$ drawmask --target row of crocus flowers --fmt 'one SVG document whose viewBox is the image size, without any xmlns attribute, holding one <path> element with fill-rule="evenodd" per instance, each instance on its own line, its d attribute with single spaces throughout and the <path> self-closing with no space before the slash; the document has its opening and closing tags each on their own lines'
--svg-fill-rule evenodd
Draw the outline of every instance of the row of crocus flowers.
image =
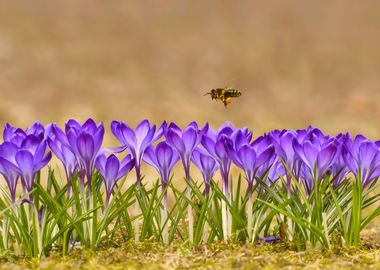
<svg viewBox="0 0 380 270">
<path fill-rule="evenodd" d="M 158 127 L 150 124 L 148 120 L 144 120 L 133 129 L 122 121 L 113 121 L 111 125 L 112 134 L 119 140 L 120 145 L 113 148 L 101 148 L 105 131 L 103 123 L 97 124 L 91 118 L 82 124 L 74 120 L 68 120 L 63 130 L 54 123 L 44 126 L 38 121 L 25 130 L 6 124 L 3 135 L 4 142 L 0 146 L 0 170 L 9 188 L 11 199 L 16 201 L 16 187 L 20 179 L 24 193 L 31 193 L 35 177 L 38 171 L 48 164 L 52 156 L 50 149 L 62 163 L 66 174 L 70 194 L 70 181 L 74 175 L 79 175 L 82 183 L 91 192 L 91 181 L 95 169 L 100 173 L 104 181 L 106 193 L 105 205 L 108 203 L 116 182 L 132 170 L 135 170 L 137 187 L 141 185 L 142 176 L 141 167 L 143 161 L 158 170 L 163 189 L 168 182 L 173 168 L 180 160 L 184 169 L 184 178 L 191 180 L 190 168 L 192 163 L 199 169 L 203 177 L 206 197 L 210 188 L 210 181 L 218 170 L 222 179 L 222 191 L 228 198 L 230 168 L 233 163 L 242 169 L 248 184 L 248 195 L 252 194 L 255 180 L 266 174 L 265 180 L 270 184 L 282 178 L 287 180 L 289 196 L 291 192 L 291 178 L 295 176 L 301 183 L 307 194 L 312 193 L 315 180 L 322 181 L 328 173 L 334 179 L 333 184 L 338 185 L 350 171 L 360 178 L 363 188 L 380 176 L 380 156 L 379 152 L 380 142 L 374 142 L 359 134 L 354 139 L 348 134 L 340 134 L 336 136 L 324 135 L 319 129 L 311 127 L 300 130 L 274 130 L 253 140 L 251 131 L 247 128 L 236 128 L 230 123 L 225 123 L 217 131 L 207 124 L 200 128 L 196 122 L 192 122 L 182 129 L 173 123 L 168 124 L 165 122 Z M 224 237 L 228 238 L 228 214 L 223 212 Z M 125 152 L 129 153 L 121 161 L 116 154 Z M 28 200 L 33 201 L 32 194 Z"/>
<path fill-rule="evenodd" d="M 109 194 L 115 182 L 127 174 L 131 169 L 135 168 L 137 184 L 141 184 L 141 165 L 143 161 L 158 170 L 163 186 L 168 181 L 172 168 L 180 159 L 183 165 L 185 178 L 190 179 L 190 170 L 191 160 L 201 172 L 204 178 L 206 193 L 209 187 L 209 181 L 219 169 L 223 182 L 223 189 L 227 190 L 229 173 L 232 162 L 243 170 L 250 190 L 256 177 L 261 177 L 269 168 L 268 180 L 275 181 L 281 175 L 288 175 L 279 159 L 284 160 L 295 176 L 302 180 L 302 183 L 307 190 L 312 190 L 314 176 L 321 180 L 327 171 L 331 172 L 337 185 L 350 171 L 356 175 L 361 167 L 361 179 L 364 187 L 380 175 L 380 157 L 379 153 L 380 141 L 374 142 L 359 134 L 353 140 L 349 134 L 340 134 L 336 136 L 324 135 L 319 129 L 311 127 L 301 130 L 275 130 L 265 134 L 252 141 L 252 132 L 247 128 L 236 128 L 227 122 L 216 131 L 207 124 L 201 128 L 193 121 L 183 130 L 174 123 L 168 125 L 164 122 L 159 128 L 150 124 L 148 120 L 144 120 L 134 129 L 123 122 L 114 121 L 111 125 L 112 134 L 121 142 L 121 147 L 110 149 L 101 149 L 104 136 L 104 126 L 89 119 L 83 125 L 74 120 L 69 120 L 63 130 L 55 124 L 44 126 L 38 121 L 25 130 L 6 124 L 3 133 L 4 142 L 0 146 L 0 171 L 7 183 L 13 200 L 19 177 L 24 191 L 29 192 L 32 188 L 35 174 L 51 161 L 51 153 L 47 151 L 47 145 L 63 164 L 68 182 L 74 174 L 80 173 L 83 181 L 91 179 L 95 167 L 102 175 Z M 125 150 L 129 154 L 120 162 L 112 152 L 119 153 Z M 161 140 L 155 147 L 154 143 Z"/>
</svg>

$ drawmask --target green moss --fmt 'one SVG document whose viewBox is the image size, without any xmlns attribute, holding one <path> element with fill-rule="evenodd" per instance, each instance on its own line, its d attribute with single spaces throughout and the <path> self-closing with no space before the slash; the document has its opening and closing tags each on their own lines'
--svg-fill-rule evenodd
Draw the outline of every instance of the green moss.
<svg viewBox="0 0 380 270">
<path fill-rule="evenodd" d="M 253 245 L 244 245 L 237 243 L 217 243 L 190 248 L 186 243 L 176 242 L 166 247 L 153 241 L 146 241 L 139 243 L 129 242 L 110 248 L 94 252 L 82 249 L 78 249 L 63 257 L 56 253 L 51 253 L 49 257 L 43 260 L 22 258 L 15 258 L 8 255 L 3 257 L 0 269 L 39 269 L 54 270 L 67 269 L 71 270 L 76 269 L 173 269 L 275 269 L 283 268 L 288 269 L 300 269 L 304 268 L 313 269 L 323 268 L 328 269 L 365 269 L 370 267 L 380 268 L 380 250 L 374 243 L 369 242 L 357 249 L 342 249 L 336 248 L 332 251 L 326 252 L 317 249 L 297 252 L 294 246 L 285 243 Z"/>
</svg>

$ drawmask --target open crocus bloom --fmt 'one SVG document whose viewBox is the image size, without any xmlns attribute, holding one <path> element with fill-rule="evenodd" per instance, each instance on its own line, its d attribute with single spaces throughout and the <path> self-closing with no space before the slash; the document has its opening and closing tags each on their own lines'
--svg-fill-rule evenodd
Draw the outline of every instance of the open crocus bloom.
<svg viewBox="0 0 380 270">
<path fill-rule="evenodd" d="M 107 159 L 105 155 L 101 155 L 97 158 L 96 163 L 96 167 L 100 174 L 101 174 L 105 184 L 106 190 L 106 205 L 108 205 L 111 194 L 115 185 L 118 180 L 127 175 L 128 172 L 133 168 L 134 162 L 130 155 L 127 155 L 120 163 L 118 158 L 112 153 Z"/>
<path fill-rule="evenodd" d="M 176 148 L 180 156 L 185 172 L 186 179 L 189 180 L 190 178 L 190 164 L 191 156 L 194 150 L 200 142 L 203 134 L 208 131 L 208 123 L 199 131 L 198 126 L 195 122 L 191 122 L 183 132 L 178 126 L 173 123 L 170 124 L 165 132 L 166 137 L 166 141 L 171 145 Z"/>
<path fill-rule="evenodd" d="M 137 185 L 140 186 L 141 184 L 141 175 L 140 171 L 142 158 L 146 149 L 154 142 L 158 140 L 162 135 L 164 126 L 166 125 L 165 121 L 162 126 L 156 131 L 156 126 L 154 125 L 150 126 L 149 120 L 143 120 L 134 130 L 127 125 L 121 121 L 113 121 L 111 125 L 111 130 L 114 135 L 121 143 L 124 146 L 128 149 L 133 158 L 135 162 L 134 167 L 135 165 L 137 180 Z"/>
</svg>

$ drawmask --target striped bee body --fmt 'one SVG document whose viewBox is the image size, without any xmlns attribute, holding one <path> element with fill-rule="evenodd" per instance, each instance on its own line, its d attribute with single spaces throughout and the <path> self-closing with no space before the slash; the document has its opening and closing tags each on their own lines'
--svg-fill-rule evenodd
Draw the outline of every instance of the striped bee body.
<svg viewBox="0 0 380 270">
<path fill-rule="evenodd" d="M 236 98 L 241 96 L 242 95 L 241 92 L 235 89 L 229 88 L 215 88 L 217 89 L 212 89 L 210 92 L 205 94 L 206 95 L 210 95 L 213 101 L 214 100 L 218 100 L 222 101 L 225 106 L 225 107 L 232 102 L 232 98 Z"/>
</svg>

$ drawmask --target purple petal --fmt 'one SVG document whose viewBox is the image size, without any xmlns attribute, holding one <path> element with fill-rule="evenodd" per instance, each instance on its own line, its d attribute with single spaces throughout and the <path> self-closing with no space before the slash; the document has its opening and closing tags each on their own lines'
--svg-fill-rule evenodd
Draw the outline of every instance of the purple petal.
<svg viewBox="0 0 380 270">
<path fill-rule="evenodd" d="M 145 151 L 146 147 L 151 144 L 155 133 L 156 127 L 154 124 L 152 127 L 147 133 L 145 137 L 137 137 L 141 140 L 138 143 L 139 147 L 140 145 L 140 150 L 141 154 Z"/>
<path fill-rule="evenodd" d="M 286 132 L 281 138 L 280 141 L 281 147 L 285 154 L 285 156 L 282 156 L 283 159 L 290 164 L 291 164 L 294 162 L 295 156 L 293 145 L 293 141 L 295 138 L 294 134 L 290 132 Z"/>
<path fill-rule="evenodd" d="M 144 162 L 145 162 L 153 167 L 159 172 L 159 167 L 155 152 L 154 148 L 151 144 L 150 146 L 148 146 L 144 153 L 143 158 Z"/>
<path fill-rule="evenodd" d="M 29 151 L 25 150 L 19 150 L 16 154 L 16 161 L 18 166 L 20 170 L 20 174 L 22 175 L 24 182 L 25 188 L 29 191 L 31 190 L 33 182 L 34 172 L 33 156 Z"/>
<path fill-rule="evenodd" d="M 76 121 L 77 120 L 71 119 L 65 124 L 65 128 L 66 134 L 68 133 L 69 129 L 73 129 L 78 130 L 81 128 L 81 124 Z"/>
<path fill-rule="evenodd" d="M 81 129 L 86 131 L 87 132 L 91 134 L 94 134 L 97 130 L 98 129 L 96 124 L 93 119 L 90 118 L 82 125 Z"/>
<path fill-rule="evenodd" d="M 48 152 L 46 156 L 42 160 L 37 162 L 36 164 L 35 162 L 34 169 L 33 173 L 37 172 L 43 168 L 45 166 L 46 166 L 51 159 L 52 155 L 51 152 Z"/>
<path fill-rule="evenodd" d="M 200 148 L 196 148 L 193 152 L 191 158 L 192 162 L 200 169 L 202 168 L 201 165 L 201 161 L 200 159 L 201 153 L 199 149 Z"/>
<path fill-rule="evenodd" d="M 156 150 L 157 161 L 160 168 L 163 169 L 168 168 L 170 164 L 171 160 L 173 156 L 173 151 L 171 147 L 165 142 L 162 142 L 158 144 Z"/>
<path fill-rule="evenodd" d="M 92 136 L 88 134 L 81 134 L 80 136 L 79 134 L 77 141 L 77 145 L 78 151 L 81 157 L 85 162 L 89 162 L 94 156 L 95 152 L 94 145 L 94 141 Z"/>
<path fill-rule="evenodd" d="M 128 147 L 133 148 L 135 148 L 137 143 L 136 138 L 136 136 L 133 130 L 128 126 L 123 124 L 123 125 L 120 126 L 120 129 L 123 140 L 123 143 L 128 145 Z"/>
<path fill-rule="evenodd" d="M 58 146 L 56 142 L 49 137 L 47 138 L 47 142 L 49 146 L 49 147 L 52 151 L 57 157 L 57 158 L 63 162 L 64 162 L 64 158 L 60 148 Z"/>
<path fill-rule="evenodd" d="M 35 153 L 37 149 L 40 145 L 41 141 L 35 136 L 33 135 L 28 135 L 23 141 L 21 145 L 21 148 L 29 151 L 33 154 Z"/>
<path fill-rule="evenodd" d="M 259 155 L 257 156 L 256 165 L 258 167 L 262 166 L 263 164 L 267 162 L 273 157 L 274 153 L 274 146 L 269 146 L 268 148 Z"/>
<path fill-rule="evenodd" d="M 94 151 L 97 153 L 99 150 L 102 144 L 104 136 L 104 127 L 102 126 L 101 125 L 93 136 L 94 144 Z"/>
<path fill-rule="evenodd" d="M 120 170 L 117 176 L 117 179 L 119 179 L 124 176 L 132 169 L 134 165 L 134 161 L 131 157 L 130 155 L 127 155 L 122 161 L 120 165 Z"/>
<path fill-rule="evenodd" d="M 9 142 L 10 142 L 14 133 L 16 129 L 16 128 L 12 126 L 8 123 L 6 123 L 4 129 L 3 133 L 3 137 L 4 141 Z"/>
<path fill-rule="evenodd" d="M 174 130 L 170 129 L 169 129 L 167 133 L 167 142 L 176 148 L 179 153 L 181 153 L 181 155 L 184 155 L 186 151 L 186 149 L 184 143 L 180 137 Z"/>
<path fill-rule="evenodd" d="M 378 151 L 374 143 L 367 141 L 369 142 L 365 142 L 361 143 L 359 150 L 359 156 L 360 166 L 363 167 L 370 167 L 374 158 L 378 152 Z"/>
<path fill-rule="evenodd" d="M 176 133 L 176 134 L 180 136 L 182 133 L 182 132 L 181 128 L 176 125 L 175 123 L 171 122 L 167 128 L 167 131 L 171 130 L 172 131 Z"/>
<path fill-rule="evenodd" d="M 249 146 L 248 145 L 244 145 L 239 149 L 237 155 L 238 153 L 239 160 L 241 161 L 243 170 L 245 171 L 247 179 L 249 182 L 253 181 L 253 177 L 254 169 L 256 166 L 256 154 L 254 150 Z"/>
<path fill-rule="evenodd" d="M 119 142 L 123 143 L 123 138 L 121 133 L 120 126 L 124 124 L 124 123 L 120 121 L 121 122 L 117 121 L 112 121 L 111 126 L 111 130 L 114 135 L 119 141 Z"/>
<path fill-rule="evenodd" d="M 40 143 L 36 150 L 34 154 L 34 161 L 35 163 L 38 162 L 43 159 L 44 155 L 46 151 L 47 146 L 46 141 L 44 141 Z"/>
<path fill-rule="evenodd" d="M 163 123 L 161 125 L 156 131 L 152 140 L 152 142 L 155 142 L 161 138 L 165 133 L 167 129 L 167 125 L 166 121 L 163 121 Z"/>
<path fill-rule="evenodd" d="M 0 156 L 6 159 L 15 164 L 16 163 L 15 158 L 16 153 L 19 149 L 16 145 L 10 142 L 4 142 L 4 143 L 0 145 Z"/>
<path fill-rule="evenodd" d="M 147 135 L 150 129 L 150 125 L 149 121 L 145 119 L 146 120 L 144 120 L 138 124 L 135 130 L 135 134 L 138 139 L 139 140 L 143 140 Z"/>
<path fill-rule="evenodd" d="M 106 171 L 105 167 L 107 160 L 108 159 L 104 156 L 106 155 L 99 155 L 96 160 L 95 165 L 96 168 L 103 177 L 105 177 L 105 171 Z"/>
<path fill-rule="evenodd" d="M 346 149 L 348 148 L 343 148 L 342 151 L 342 156 L 345 162 L 352 172 L 356 175 L 358 171 L 357 163 L 355 161 L 353 157 L 351 152 Z"/>
<path fill-rule="evenodd" d="M 318 155 L 318 149 L 308 141 L 306 141 L 303 145 L 304 155 L 305 159 L 303 161 L 307 164 L 309 168 L 313 170 L 315 162 L 317 161 Z"/>
<path fill-rule="evenodd" d="M 78 137 L 74 129 L 73 128 L 69 128 L 66 133 L 67 133 L 67 137 L 69 144 L 71 147 L 74 153 L 77 155 L 79 154 L 77 143 L 77 139 Z"/>
<path fill-rule="evenodd" d="M 105 165 L 105 174 L 104 176 L 106 181 L 113 182 L 115 181 L 118 174 L 120 165 L 119 162 L 118 158 L 114 155 L 113 154 L 109 156 Z"/>
<path fill-rule="evenodd" d="M 201 142 L 203 146 L 207 151 L 210 155 L 215 157 L 216 156 L 215 149 L 215 141 L 208 136 L 209 135 L 206 135 L 202 136 Z"/>
<path fill-rule="evenodd" d="M 215 145 L 215 153 L 217 157 L 221 160 L 228 158 L 227 151 L 226 153 L 225 141 L 227 141 L 223 138 L 217 141 Z"/>
<path fill-rule="evenodd" d="M 329 145 L 320 151 L 318 155 L 317 161 L 318 173 L 319 171 L 318 177 L 321 177 L 331 166 L 333 162 L 337 152 L 337 149 L 334 143 L 330 143 Z"/>
<path fill-rule="evenodd" d="M 182 137 L 183 143 L 185 147 L 187 153 L 188 153 L 192 152 L 197 142 L 198 130 L 191 127 L 189 127 L 183 132 Z"/>
</svg>

